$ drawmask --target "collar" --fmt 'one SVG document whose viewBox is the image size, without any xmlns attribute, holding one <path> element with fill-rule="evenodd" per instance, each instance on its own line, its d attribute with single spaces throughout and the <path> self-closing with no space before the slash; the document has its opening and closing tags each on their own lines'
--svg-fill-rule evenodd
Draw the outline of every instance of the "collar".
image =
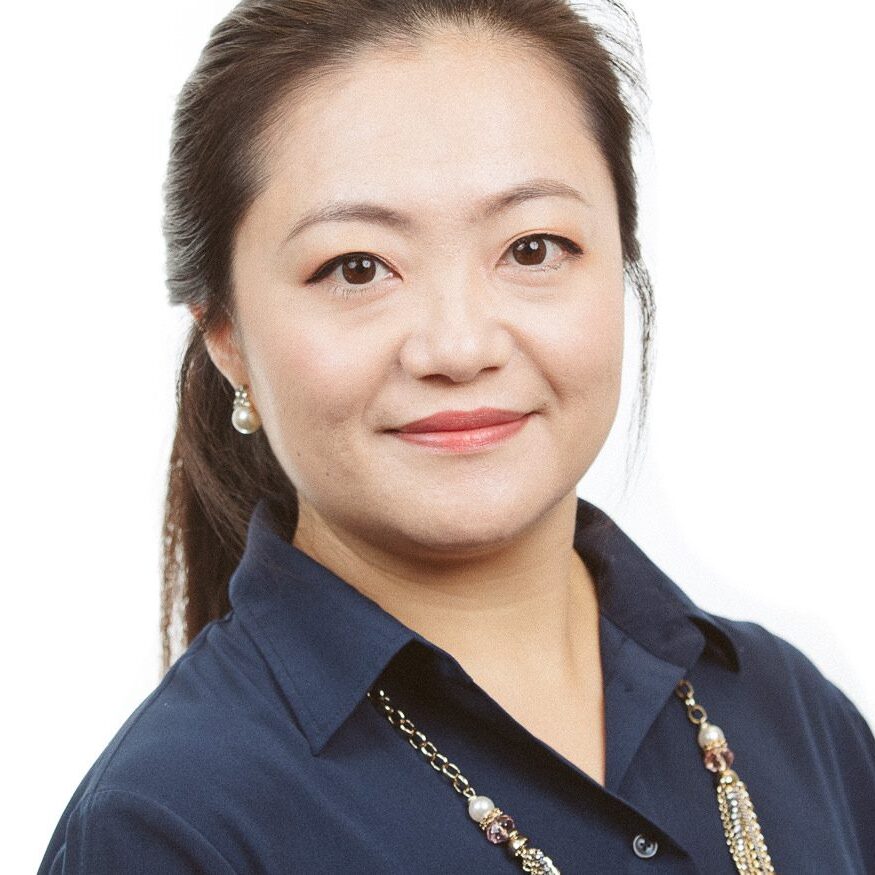
<svg viewBox="0 0 875 875">
<path fill-rule="evenodd" d="M 632 639 L 656 656 L 668 662 L 689 668 L 704 648 L 733 672 L 739 672 L 743 646 L 726 621 L 701 609 L 656 565 L 606 513 L 587 501 L 578 497 L 574 545 L 595 580 L 600 611 Z"/>
<path fill-rule="evenodd" d="M 266 500 L 260 499 L 250 519 L 244 553 L 229 583 L 230 606 L 252 637 L 290 703 L 314 755 L 318 755 L 341 724 L 348 718 L 391 660 L 413 640 L 455 662 L 453 658 L 282 537 Z M 733 671 L 738 671 L 740 647 L 720 620 L 697 607 L 632 541 L 602 510 L 578 497 L 574 545 L 596 581 L 600 611 L 629 636 L 658 657 L 679 665 L 690 666 L 706 646 Z"/>
</svg>

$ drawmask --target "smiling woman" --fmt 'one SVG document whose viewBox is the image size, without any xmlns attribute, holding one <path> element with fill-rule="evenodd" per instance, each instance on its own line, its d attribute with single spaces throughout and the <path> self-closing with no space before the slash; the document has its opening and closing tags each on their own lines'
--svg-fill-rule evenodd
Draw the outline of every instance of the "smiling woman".
<svg viewBox="0 0 875 875">
<path fill-rule="evenodd" d="M 621 47 L 563 0 L 245 0 L 216 28 L 179 100 L 167 185 L 168 281 L 172 300 L 193 314 L 179 381 L 179 416 L 167 496 L 164 639 L 167 673 L 84 777 L 46 852 L 41 872 L 277 872 L 624 871 L 658 855 L 659 872 L 862 871 L 875 857 L 864 814 L 875 787 L 875 739 L 854 705 L 798 651 L 760 626 L 715 616 L 698 607 L 597 507 L 577 497 L 576 486 L 600 453 L 618 412 L 624 351 L 624 296 L 627 283 L 637 296 L 642 320 L 640 424 L 646 412 L 653 300 L 637 239 L 637 199 L 632 165 L 634 73 Z"/>
</svg>

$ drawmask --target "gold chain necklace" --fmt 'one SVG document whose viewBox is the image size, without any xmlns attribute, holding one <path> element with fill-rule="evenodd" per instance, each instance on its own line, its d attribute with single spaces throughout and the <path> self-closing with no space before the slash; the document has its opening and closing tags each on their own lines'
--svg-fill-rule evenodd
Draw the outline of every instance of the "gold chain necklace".
<svg viewBox="0 0 875 875">
<path fill-rule="evenodd" d="M 721 729 L 708 721 L 705 709 L 695 701 L 693 686 L 684 678 L 676 686 L 675 693 L 686 707 L 688 719 L 699 728 L 697 740 L 703 752 L 703 761 L 706 768 L 715 774 L 718 804 L 727 844 L 739 873 L 771 875 L 775 873 L 751 800 L 745 785 L 731 768 L 734 758 Z M 529 844 L 529 838 L 518 831 L 514 819 L 495 805 L 489 797 L 478 795 L 460 769 L 438 750 L 401 710 L 393 706 L 385 692 L 378 688 L 367 692 L 368 698 L 426 759 L 434 769 L 449 779 L 454 790 L 468 801 L 468 815 L 477 823 L 490 843 L 505 846 L 513 858 L 519 861 L 523 871 L 532 875 L 560 875 L 560 870 L 545 852 Z"/>
</svg>

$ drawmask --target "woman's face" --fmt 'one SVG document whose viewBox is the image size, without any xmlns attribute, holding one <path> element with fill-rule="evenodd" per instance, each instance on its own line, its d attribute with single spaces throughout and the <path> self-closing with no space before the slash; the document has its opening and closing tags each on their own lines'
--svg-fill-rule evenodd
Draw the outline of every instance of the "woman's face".
<svg viewBox="0 0 875 875">
<path fill-rule="evenodd" d="M 570 494 L 601 448 L 613 422 L 619 398 L 623 335 L 623 272 L 617 211 L 609 171 L 582 122 L 577 104 L 551 71 L 520 49 L 447 33 L 415 52 L 371 55 L 286 109 L 266 157 L 267 185 L 244 218 L 235 242 L 233 272 L 237 331 L 215 335 L 209 344 L 213 359 L 235 386 L 246 382 L 274 453 L 298 492 L 303 518 L 340 536 L 415 555 L 471 555 L 520 534 Z M 398 429 L 438 413 L 479 411 L 487 423 L 495 419 L 483 409 L 502 410 L 513 422 L 477 430 L 463 420 L 425 424 L 416 435 Z"/>
</svg>

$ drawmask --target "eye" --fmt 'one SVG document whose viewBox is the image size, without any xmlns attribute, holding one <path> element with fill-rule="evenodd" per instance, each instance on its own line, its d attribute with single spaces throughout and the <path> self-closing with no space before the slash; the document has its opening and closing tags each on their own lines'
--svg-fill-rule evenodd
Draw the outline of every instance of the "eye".
<svg viewBox="0 0 875 875">
<path fill-rule="evenodd" d="M 316 284 L 324 280 L 330 280 L 334 274 L 339 273 L 338 279 L 344 284 L 331 283 L 331 292 L 345 299 L 364 293 L 371 289 L 380 266 L 391 275 L 395 273 L 371 253 L 360 252 L 344 254 L 326 263 L 308 280 L 306 284 Z M 513 243 L 507 250 L 518 266 L 530 268 L 541 273 L 560 269 L 569 258 L 576 258 L 584 252 L 578 245 L 564 237 L 548 234 L 536 234 L 523 237 Z M 556 247 L 566 254 L 560 258 L 550 258 L 550 247 Z"/>
<path fill-rule="evenodd" d="M 512 256 L 517 265 L 525 267 L 531 267 L 541 272 L 557 270 L 570 258 L 575 258 L 581 255 L 583 251 L 579 246 L 566 238 L 556 235 L 542 234 L 524 236 L 513 243 L 509 249 Z M 557 259 L 550 259 L 550 244 L 559 248 L 565 253 L 565 257 Z"/>
<path fill-rule="evenodd" d="M 342 280 L 345 284 L 333 283 L 331 289 L 332 293 L 347 298 L 364 292 L 368 290 L 376 275 L 378 266 L 384 267 L 389 273 L 393 273 L 382 261 L 368 253 L 347 253 L 332 260 L 321 267 L 306 283 L 315 284 L 326 279 L 331 279 L 333 275 L 339 272 L 337 279 Z"/>
</svg>

